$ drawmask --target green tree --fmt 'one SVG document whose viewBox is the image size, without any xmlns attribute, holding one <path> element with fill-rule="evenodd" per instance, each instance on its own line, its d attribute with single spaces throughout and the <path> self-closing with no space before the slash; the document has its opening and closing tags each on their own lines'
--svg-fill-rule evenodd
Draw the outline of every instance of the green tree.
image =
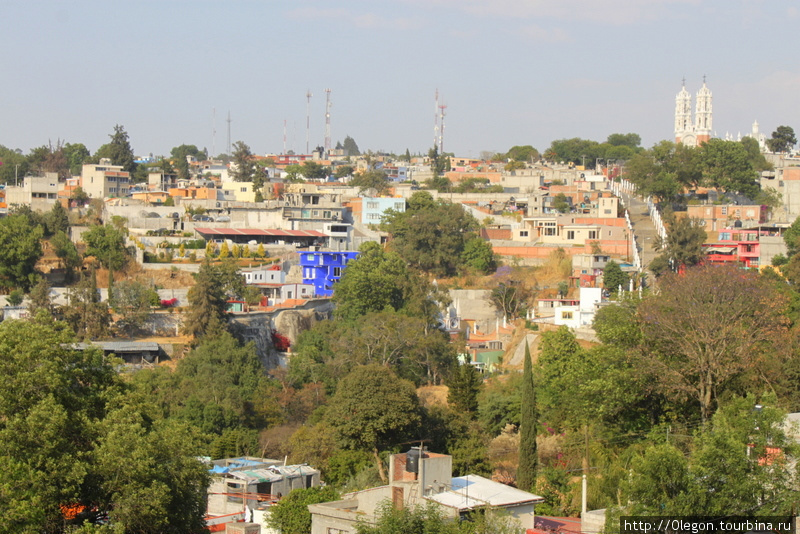
<svg viewBox="0 0 800 534">
<path fill-rule="evenodd" d="M 153 408 L 145 405 L 141 400 L 127 396 L 119 400 L 112 408 L 101 424 L 101 436 L 92 456 L 93 466 L 100 480 L 101 500 L 108 510 L 111 523 L 119 526 L 126 532 L 153 534 L 168 532 L 190 534 L 202 531 L 205 527 L 207 490 L 210 478 L 206 467 L 199 459 L 201 448 L 197 434 L 177 421 L 160 419 Z"/>
<path fill-rule="evenodd" d="M 80 281 L 68 291 L 68 305 L 61 307 L 58 312 L 73 329 L 78 339 L 83 340 L 103 338 L 107 335 L 111 319 L 107 303 L 100 302 L 100 293 L 97 288 L 95 271 L 93 267 L 89 276 L 84 275 Z"/>
<path fill-rule="evenodd" d="M 63 148 L 64 154 L 67 160 L 69 166 L 70 174 L 74 176 L 80 174 L 84 163 L 90 159 L 90 152 L 83 143 L 76 143 L 74 144 L 66 143 Z"/>
<path fill-rule="evenodd" d="M 640 135 L 633 133 L 624 134 L 616 133 L 614 134 L 610 134 L 607 138 L 607 143 L 613 146 L 625 146 L 634 149 L 640 148 L 641 143 L 641 139 Z"/>
<path fill-rule="evenodd" d="M 553 197 L 552 204 L 552 208 L 561 213 L 567 213 L 571 210 L 571 205 L 569 201 L 564 193 L 558 193 Z"/>
<path fill-rule="evenodd" d="M 231 176 L 234 181 L 245 182 L 251 181 L 256 171 L 256 167 L 250 147 L 242 141 L 236 141 L 233 146 L 233 155 L 231 167 Z"/>
<path fill-rule="evenodd" d="M 535 160 L 540 158 L 540 154 L 535 148 L 530 145 L 526 145 L 522 146 L 513 146 L 506 154 L 506 158 L 514 161 L 521 162 L 531 163 Z"/>
<path fill-rule="evenodd" d="M 378 196 L 385 194 L 390 189 L 390 183 L 385 172 L 381 170 L 370 170 L 353 176 L 349 183 L 352 187 L 358 187 L 362 193 L 363 192 L 371 189 L 375 189 L 375 195 Z"/>
<path fill-rule="evenodd" d="M 114 133 L 108 136 L 112 139 L 109 143 L 100 147 L 95 155 L 95 159 L 99 162 L 99 158 L 109 158 L 112 164 L 122 166 L 124 171 L 133 174 L 136 170 L 136 166 L 134 154 L 129 141 L 129 136 L 122 125 L 115 125 L 114 129 Z"/>
<path fill-rule="evenodd" d="M 333 299 L 337 317 L 347 320 L 353 320 L 373 311 L 382 311 L 389 308 L 399 310 L 405 306 L 407 293 L 404 289 L 404 283 L 410 275 L 404 262 L 396 253 L 384 251 L 378 243 L 368 242 L 361 246 L 359 257 L 349 262 L 340 279 L 335 285 Z"/>
<path fill-rule="evenodd" d="M 428 191 L 417 191 L 409 198 L 407 210 L 401 213 L 390 210 L 385 216 L 380 227 L 392 235 L 391 247 L 404 259 L 414 267 L 428 273 L 439 275 L 451 275 L 456 273 L 461 264 L 462 255 L 466 242 L 476 235 L 479 223 L 459 205 L 442 200 L 435 201 Z"/>
<path fill-rule="evenodd" d="M 65 277 L 67 282 L 71 282 L 74 277 L 75 270 L 82 265 L 83 261 L 75 245 L 70 239 L 66 233 L 62 232 L 57 232 L 53 237 L 50 242 L 52 248 L 57 257 L 61 260 L 61 264 L 65 271 Z"/>
<path fill-rule="evenodd" d="M 628 290 L 628 284 L 629 278 L 627 274 L 622 271 L 618 263 L 609 259 L 603 271 L 603 287 L 607 289 L 612 293 L 616 293 L 621 286 L 623 290 Z"/>
<path fill-rule="evenodd" d="M 505 171 L 509 172 L 522 169 L 526 169 L 527 165 L 524 161 L 520 161 L 512 160 L 507 163 L 504 167 Z"/>
<path fill-rule="evenodd" d="M 700 419 L 708 421 L 715 410 L 717 400 L 743 376 L 757 365 L 765 365 L 770 359 L 779 357 L 780 348 L 786 347 L 787 320 L 784 315 L 787 304 L 786 296 L 778 293 L 774 284 L 752 273 L 730 266 L 707 265 L 688 269 L 684 275 L 670 274 L 659 282 L 660 292 L 642 301 L 637 310 L 644 334 L 645 362 L 660 378 L 657 385 L 662 391 L 678 399 L 689 399 L 698 406 Z"/>
<path fill-rule="evenodd" d="M 335 168 L 334 177 L 338 179 L 353 175 L 355 168 L 351 165 L 340 165 Z"/>
<path fill-rule="evenodd" d="M 364 450 L 372 453 L 383 481 L 387 481 L 384 465 L 379 456 L 380 451 L 390 446 L 406 441 L 409 435 L 420 421 L 420 408 L 414 385 L 410 382 L 398 378 L 392 370 L 384 366 L 373 364 L 358 367 L 341 380 L 335 394 L 330 401 L 324 419 L 336 432 L 338 441 L 344 448 Z"/>
<path fill-rule="evenodd" d="M 338 500 L 340 496 L 332 486 L 301 489 L 295 489 L 272 507 L 270 517 L 270 527 L 279 531 L 283 534 L 306 534 L 311 531 L 311 514 L 308 509 L 308 505 Z"/>
<path fill-rule="evenodd" d="M 43 228 L 39 225 L 35 225 L 28 216 L 21 215 L 11 215 L 0 219 L 0 287 L 11 289 L 17 287 L 27 291 L 35 281 L 35 266 L 42 254 L 40 241 L 43 236 Z"/>
<path fill-rule="evenodd" d="M 538 458 L 537 444 L 538 414 L 536 407 L 536 390 L 534 382 L 529 346 L 526 341 L 523 372 L 521 418 L 519 456 L 519 463 L 517 471 L 517 487 L 529 492 L 534 486 L 537 474 Z"/>
<path fill-rule="evenodd" d="M 296 164 L 290 164 L 285 167 L 284 171 L 286 174 L 286 180 L 289 182 L 293 182 L 302 181 L 301 178 L 303 169 L 300 165 Z"/>
<path fill-rule="evenodd" d="M 319 180 L 327 177 L 329 170 L 328 168 L 314 161 L 306 160 L 301 164 L 301 174 L 308 180 Z"/>
<path fill-rule="evenodd" d="M 124 232 L 112 225 L 97 225 L 93 226 L 87 231 L 83 233 L 82 238 L 87 245 L 86 255 L 96 257 L 104 267 L 111 270 L 119 270 L 126 264 L 128 259 L 127 250 L 125 246 L 125 237 Z"/>
<path fill-rule="evenodd" d="M 116 325 L 123 331 L 136 332 L 144 325 L 150 313 L 150 307 L 153 297 L 154 290 L 137 281 L 124 280 L 114 285 L 113 293 L 110 297 L 110 303 L 113 310 L 121 316 Z"/>
<path fill-rule="evenodd" d="M 479 372 L 470 363 L 458 365 L 447 382 L 448 390 L 448 405 L 457 412 L 467 414 L 471 417 L 477 416 L 478 404 L 478 396 L 482 388 L 482 379 Z"/>
<path fill-rule="evenodd" d="M 705 183 L 710 186 L 729 192 L 740 193 L 752 199 L 756 197 L 760 190 L 758 179 L 758 174 L 753 167 L 747 149 L 741 143 L 716 139 L 711 139 L 700 147 L 698 156 Z"/>
<path fill-rule="evenodd" d="M 174 161 L 174 164 L 180 179 L 190 179 L 190 169 L 187 157 L 193 157 L 200 160 L 206 159 L 206 154 L 194 145 L 190 145 L 182 144 L 182 145 L 172 148 L 170 154 Z"/>
<path fill-rule="evenodd" d="M 435 146 L 429 150 L 428 157 L 434 177 L 440 177 L 450 168 L 449 159 L 445 154 L 440 154 L 437 147 Z"/>
<path fill-rule="evenodd" d="M 59 505 L 91 502 L 94 491 L 92 466 L 87 456 L 97 435 L 97 427 L 105 412 L 105 400 L 120 384 L 111 364 L 98 349 L 81 350 L 73 346 L 75 339 L 65 324 L 55 322 L 44 313 L 29 321 L 6 320 L 0 326 L 0 350 L 4 356 L 0 362 L 0 369 L 3 379 L 0 383 L 0 460 L 6 468 L 0 487 L 0 509 L 4 510 L 0 532 L 59 532 L 65 525 Z"/>
<path fill-rule="evenodd" d="M 360 152 L 358 146 L 352 137 L 351 138 L 348 134 L 343 141 L 342 148 L 346 151 L 346 155 L 351 156 L 359 156 Z"/>
<path fill-rule="evenodd" d="M 195 283 L 189 291 L 188 298 L 190 305 L 190 309 L 184 320 L 184 332 L 194 338 L 211 337 L 219 335 L 227 329 L 227 301 L 225 277 L 218 267 L 206 260 L 202 263 L 195 279 Z"/>
<path fill-rule="evenodd" d="M 663 252 L 660 256 L 663 261 L 659 264 L 663 267 L 657 269 L 652 263 L 650 267 L 657 276 L 663 273 L 666 266 L 671 266 L 672 271 L 677 271 L 682 266 L 690 267 L 699 264 L 705 256 L 702 245 L 707 238 L 707 234 L 700 224 L 702 220 L 695 218 L 684 217 L 667 219 L 668 229 L 666 240 L 658 237 L 655 244 L 656 250 Z"/>
<path fill-rule="evenodd" d="M 41 277 L 34 287 L 33 287 L 29 295 L 30 302 L 29 307 L 29 311 L 32 316 L 36 316 L 40 310 L 44 310 L 48 314 L 52 315 L 53 311 L 53 306 L 50 294 L 51 287 L 45 277 Z"/>
<path fill-rule="evenodd" d="M 462 257 L 463 264 L 472 269 L 478 272 L 486 274 L 492 271 L 496 266 L 495 257 L 491 243 L 476 235 L 476 236 L 465 242 Z"/>
<path fill-rule="evenodd" d="M 69 220 L 68 215 L 61 202 L 56 202 L 48 213 L 44 215 L 44 220 L 46 228 L 46 233 L 48 236 L 53 235 L 60 231 L 65 232 L 69 232 Z"/>
<path fill-rule="evenodd" d="M 778 128 L 772 133 L 771 138 L 767 140 L 767 146 L 771 151 L 776 153 L 783 152 L 787 152 L 794 147 L 797 141 L 793 128 L 786 126 L 778 126 Z"/>
</svg>

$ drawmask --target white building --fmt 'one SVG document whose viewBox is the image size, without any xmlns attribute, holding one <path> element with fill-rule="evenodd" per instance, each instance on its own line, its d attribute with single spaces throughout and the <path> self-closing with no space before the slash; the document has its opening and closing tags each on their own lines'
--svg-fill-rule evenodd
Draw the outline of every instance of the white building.
<svg viewBox="0 0 800 534">
<path fill-rule="evenodd" d="M 598 306 L 602 301 L 602 288 L 582 288 L 579 289 L 579 304 L 576 306 L 562 306 L 555 308 L 554 323 L 557 325 L 564 325 L 574 329 L 584 326 L 588 326 L 592 325 Z"/>
<path fill-rule="evenodd" d="M 19 186 L 7 186 L 5 190 L 6 194 L 6 204 L 10 207 L 16 205 L 20 206 L 25 205 L 30 206 L 33 211 L 46 211 L 50 210 L 57 200 L 59 187 L 58 174 L 49 172 L 42 176 L 26 176 L 23 180 L 23 184 Z"/>
</svg>

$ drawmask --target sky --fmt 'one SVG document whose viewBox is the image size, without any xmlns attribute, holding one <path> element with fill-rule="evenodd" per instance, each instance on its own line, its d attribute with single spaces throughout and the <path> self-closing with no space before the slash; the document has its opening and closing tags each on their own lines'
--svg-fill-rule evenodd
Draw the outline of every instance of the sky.
<svg viewBox="0 0 800 534">
<path fill-rule="evenodd" d="M 715 135 L 748 133 L 755 119 L 767 135 L 784 123 L 800 131 L 799 3 L 795 0 L 125 0 L 5 0 L 0 35 L 0 145 L 24 151 L 52 142 L 84 143 L 92 153 L 108 139 L 116 124 L 124 126 L 137 156 L 168 154 L 173 146 L 192 144 L 216 154 L 227 152 L 230 113 L 230 142 L 243 141 L 257 154 L 306 151 L 307 94 L 310 90 L 310 147 L 325 144 L 325 90 L 330 88 L 332 145 L 350 135 L 362 150 L 425 153 L 433 144 L 437 89 L 445 109 L 444 150 L 462 157 L 478 157 L 483 151 L 504 152 L 514 145 L 532 145 L 543 152 L 556 139 L 576 137 L 604 141 L 610 133 L 639 133 L 646 148 L 663 139 L 673 139 L 675 97 L 685 77 L 687 90 L 694 96 L 705 78 L 713 96 Z"/>
</svg>

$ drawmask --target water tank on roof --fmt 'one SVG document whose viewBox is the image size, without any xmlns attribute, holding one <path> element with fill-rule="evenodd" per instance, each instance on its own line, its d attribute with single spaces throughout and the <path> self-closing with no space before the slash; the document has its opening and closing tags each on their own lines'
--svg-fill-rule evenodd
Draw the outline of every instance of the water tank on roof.
<svg viewBox="0 0 800 534">
<path fill-rule="evenodd" d="M 406 472 L 418 474 L 419 472 L 419 465 L 420 459 L 425 457 L 424 453 L 417 447 L 412 447 L 406 454 L 407 458 L 405 470 Z"/>
</svg>

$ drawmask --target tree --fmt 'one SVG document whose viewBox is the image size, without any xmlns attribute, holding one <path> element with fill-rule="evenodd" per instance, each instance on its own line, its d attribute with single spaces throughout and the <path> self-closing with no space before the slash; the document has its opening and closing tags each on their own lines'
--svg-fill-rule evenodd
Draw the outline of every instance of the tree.
<svg viewBox="0 0 800 534">
<path fill-rule="evenodd" d="M 73 329 L 79 340 L 103 338 L 107 335 L 111 319 L 107 303 L 100 302 L 100 293 L 97 288 L 95 271 L 93 267 L 89 276 L 84 275 L 80 281 L 68 291 L 68 305 L 60 308 L 59 313 Z"/>
<path fill-rule="evenodd" d="M 429 150 L 428 156 L 431 168 L 435 177 L 439 177 L 443 175 L 443 173 L 449 170 L 449 157 L 439 153 L 438 148 L 435 146 Z"/>
<path fill-rule="evenodd" d="M 92 227 L 87 231 L 83 233 L 82 237 L 87 246 L 86 254 L 97 258 L 104 267 L 110 270 L 119 270 L 125 265 L 128 259 L 127 250 L 125 246 L 125 236 L 123 232 L 115 226 L 107 224 L 108 225 L 96 225 Z"/>
<path fill-rule="evenodd" d="M 51 287 L 45 277 L 41 277 L 35 286 L 33 286 L 29 295 L 30 303 L 28 308 L 31 315 L 36 316 L 39 310 L 43 310 L 52 316 L 53 310 L 53 305 L 50 296 Z"/>
<path fill-rule="evenodd" d="M 787 320 L 783 314 L 787 305 L 786 297 L 778 292 L 773 284 L 755 274 L 730 266 L 707 265 L 691 268 L 682 276 L 671 274 L 660 281 L 660 292 L 645 299 L 637 308 L 644 335 L 644 344 L 648 349 L 645 361 L 660 379 L 658 385 L 667 393 L 696 402 L 702 421 L 707 421 L 713 413 L 717 400 L 736 379 L 757 366 L 763 358 L 776 357 L 781 347 L 786 347 Z"/>
<path fill-rule="evenodd" d="M 562 214 L 570 212 L 571 207 L 570 203 L 564 193 L 557 193 L 553 199 L 552 204 L 552 208 Z"/>
<path fill-rule="evenodd" d="M 67 143 L 63 146 L 63 151 L 69 166 L 70 175 L 79 175 L 82 169 L 82 165 L 90 159 L 90 152 L 83 143 L 77 143 L 73 144 Z"/>
<path fill-rule="evenodd" d="M 533 376 L 531 358 L 529 347 L 526 341 L 523 372 L 522 395 L 519 460 L 519 465 L 517 471 L 517 487 L 525 491 L 530 491 L 534 486 L 536 480 L 538 461 L 537 443 L 538 413 L 536 407 L 536 391 Z"/>
<path fill-rule="evenodd" d="M 471 364 L 467 363 L 458 365 L 447 382 L 448 390 L 448 406 L 457 412 L 467 414 L 472 418 L 477 414 L 478 404 L 478 396 L 482 387 L 482 379 L 478 371 Z"/>
<path fill-rule="evenodd" d="M 295 489 L 272 507 L 269 521 L 270 527 L 277 530 L 283 534 L 306 534 L 311 531 L 311 514 L 308 509 L 308 505 L 338 500 L 340 496 L 332 486 Z"/>
<path fill-rule="evenodd" d="M 766 141 L 768 147 L 771 151 L 776 153 L 781 152 L 786 152 L 793 148 L 797 141 L 793 128 L 786 126 L 778 126 L 778 128 L 772 133 L 771 138 Z"/>
<path fill-rule="evenodd" d="M 0 532 L 58 532 L 65 527 L 60 505 L 91 502 L 95 489 L 92 465 L 87 456 L 97 435 L 97 427 L 104 415 L 106 398 L 114 395 L 120 384 L 111 364 L 98 348 L 80 349 L 74 346 L 75 338 L 64 323 L 56 322 L 45 313 L 37 315 L 33 320 L 7 320 L 0 324 L 0 350 L 4 356 L 0 362 L 0 439 L 0 459 L 5 467 L 3 479 L 0 483 L 0 506 L 3 516 Z"/>
<path fill-rule="evenodd" d="M 43 236 L 43 229 L 40 225 L 36 225 L 25 215 L 20 214 L 8 216 L 0 220 L 0 287 L 11 289 L 17 287 L 27 291 L 35 281 L 34 275 L 36 263 L 42 255 L 42 250 L 40 241 Z"/>
<path fill-rule="evenodd" d="M 227 300 L 225 279 L 220 269 L 206 260 L 201 265 L 195 280 L 195 285 L 189 290 L 188 297 L 190 308 L 184 322 L 184 332 L 194 338 L 213 337 L 221 334 L 227 327 Z"/>
<path fill-rule="evenodd" d="M 520 161 L 512 160 L 507 163 L 504 167 L 504 171 L 511 172 L 517 170 L 524 169 L 528 166 L 524 161 Z"/>
<path fill-rule="evenodd" d="M 464 249 L 462 253 L 462 261 L 464 265 L 480 273 L 488 273 L 494 269 L 496 265 L 493 249 L 491 243 L 476 235 L 476 236 L 465 242 Z"/>
<path fill-rule="evenodd" d="M 476 235 L 479 224 L 475 218 L 464 210 L 460 204 L 455 204 L 442 200 L 435 201 L 428 191 L 417 191 L 409 198 L 406 212 L 388 211 L 381 224 L 381 228 L 392 235 L 390 246 L 414 267 L 428 273 L 439 275 L 451 275 L 456 273 L 461 264 L 461 258 L 466 242 Z"/>
<path fill-rule="evenodd" d="M 509 159 L 513 161 L 531 163 L 535 160 L 540 158 L 540 154 L 535 148 L 530 145 L 526 145 L 522 146 L 513 146 L 506 154 L 506 159 Z"/>
<path fill-rule="evenodd" d="M 651 270 L 658 276 L 669 268 L 674 271 L 678 271 L 682 266 L 689 267 L 699 264 L 705 256 L 702 246 L 708 236 L 701 226 L 701 220 L 696 218 L 683 217 L 667 219 L 669 229 L 665 240 L 658 236 L 654 247 L 661 252 L 661 267 L 656 268 L 655 260 L 650 266 Z"/>
<path fill-rule="evenodd" d="M 234 181 L 245 182 L 252 181 L 252 178 L 255 173 L 256 168 L 252 153 L 249 146 L 242 141 L 236 141 L 233 146 L 233 156 L 230 171 L 231 176 Z"/>
<path fill-rule="evenodd" d="M 345 151 L 346 155 L 352 156 L 356 156 L 360 155 L 360 152 L 358 146 L 352 137 L 351 138 L 348 134 L 343 141 L 342 147 Z"/>
<path fill-rule="evenodd" d="M 112 164 L 122 166 L 124 171 L 133 174 L 136 169 L 134 154 L 129 141 L 129 137 L 123 126 L 115 124 L 114 133 L 109 135 L 111 141 L 107 144 L 100 147 L 95 155 L 95 159 L 105 158 L 109 158 Z"/>
<path fill-rule="evenodd" d="M 301 174 L 308 180 L 319 180 L 327 177 L 329 170 L 328 168 L 314 161 L 306 160 L 301 164 Z"/>
<path fill-rule="evenodd" d="M 134 281 L 124 280 L 114 285 L 114 290 L 110 298 L 110 303 L 113 310 L 121 316 L 117 323 L 121 330 L 135 332 L 143 326 L 150 314 L 150 307 L 155 291 L 141 283 Z"/>
<path fill-rule="evenodd" d="M 388 192 L 390 185 L 388 177 L 384 171 L 380 170 L 370 170 L 356 175 L 350 180 L 349 184 L 354 187 L 358 187 L 361 193 L 368 190 L 375 190 L 374 196 L 380 196 Z"/>
<path fill-rule="evenodd" d="M 607 137 L 607 143 L 613 146 L 625 146 L 634 149 L 640 148 L 641 142 L 641 136 L 634 133 L 622 134 L 617 133 L 611 134 Z"/>
<path fill-rule="evenodd" d="M 412 383 L 401 379 L 389 368 L 375 364 L 358 367 L 340 381 L 335 394 L 330 400 L 324 419 L 336 432 L 338 441 L 344 448 L 364 450 L 372 453 L 383 481 L 387 480 L 384 466 L 378 453 L 387 447 L 407 440 L 413 430 L 420 421 L 419 401 Z"/>
<path fill-rule="evenodd" d="M 62 232 L 57 232 L 53 237 L 50 242 L 52 248 L 57 257 L 61 260 L 61 264 L 65 271 L 65 277 L 67 282 L 71 282 L 74 276 L 75 270 L 82 265 L 82 259 L 75 245 L 70 239 L 66 233 Z"/>
<path fill-rule="evenodd" d="M 180 179 L 190 179 L 190 170 L 188 158 L 206 159 L 206 153 L 200 150 L 194 145 L 190 145 L 182 144 L 182 145 L 172 148 L 170 153 L 172 158 L 174 159 L 174 164 Z"/>
<path fill-rule="evenodd" d="M 47 235 L 53 235 L 60 231 L 65 232 L 69 232 L 69 220 L 68 215 L 61 202 L 56 202 L 51 210 L 44 217 Z"/>
<path fill-rule="evenodd" d="M 335 285 L 332 301 L 336 306 L 336 317 L 347 320 L 353 320 L 372 311 L 382 311 L 390 308 L 396 310 L 402 309 L 406 303 L 406 293 L 404 283 L 410 275 L 403 261 L 396 253 L 384 251 L 378 243 L 368 242 L 361 246 L 359 257 L 349 262 L 340 279 Z"/>
<path fill-rule="evenodd" d="M 620 287 L 627 290 L 629 278 L 627 274 L 622 271 L 618 263 L 609 259 L 603 271 L 603 287 L 607 289 L 612 293 L 616 293 Z"/>
<path fill-rule="evenodd" d="M 352 165 L 340 165 L 335 168 L 334 177 L 340 179 L 348 176 L 352 176 L 355 169 Z"/>
<path fill-rule="evenodd" d="M 103 508 L 109 510 L 109 521 L 126 531 L 147 534 L 173 532 L 177 534 L 191 534 L 205 529 L 206 504 L 209 478 L 207 467 L 198 459 L 202 451 L 197 433 L 178 421 L 159 418 L 155 409 L 133 396 L 127 396 L 118 400 L 102 422 L 99 443 L 91 456 L 99 483 Z"/>
<path fill-rule="evenodd" d="M 711 139 L 700 147 L 698 156 L 703 175 L 703 180 L 707 185 L 729 192 L 743 194 L 752 200 L 759 192 L 758 174 L 753 167 L 747 149 L 741 143 L 716 139 Z"/>
</svg>

